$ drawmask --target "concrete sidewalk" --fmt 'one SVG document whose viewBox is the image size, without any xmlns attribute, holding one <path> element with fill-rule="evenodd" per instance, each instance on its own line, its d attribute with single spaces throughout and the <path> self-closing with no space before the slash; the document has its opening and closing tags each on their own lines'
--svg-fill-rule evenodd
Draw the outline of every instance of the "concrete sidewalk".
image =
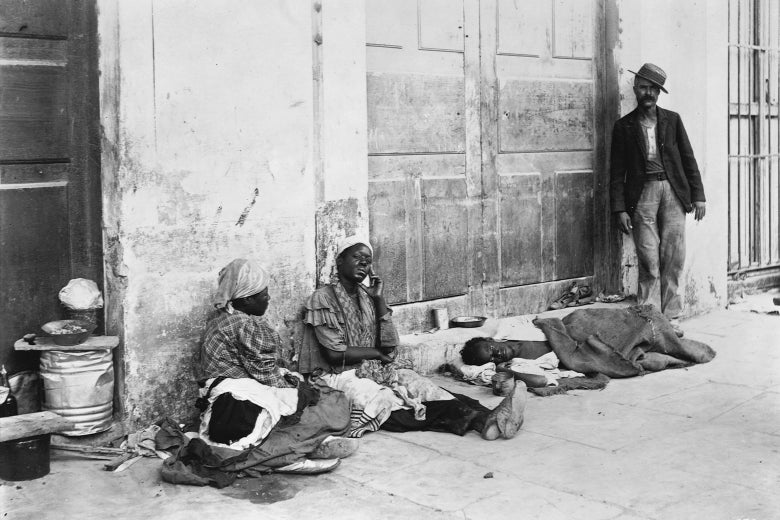
<svg viewBox="0 0 780 520">
<path fill-rule="evenodd" d="M 360 450 L 332 473 L 315 477 L 273 475 L 255 479 L 242 479 L 224 490 L 171 485 L 159 480 L 160 460 L 144 459 L 120 474 L 102 471 L 103 462 L 67 456 L 62 452 L 52 452 L 51 474 L 28 482 L 0 482 L 0 519 L 216 518 L 321 519 L 491 519 L 502 518 L 557 519 L 767 519 L 780 517 L 780 351 L 780 317 L 750 312 L 720 310 L 682 323 L 688 337 L 709 343 L 719 354 L 710 364 L 613 381 L 602 391 L 576 391 L 554 397 L 530 397 L 523 429 L 513 440 L 486 442 L 472 432 L 463 437 L 438 433 L 372 433 L 363 438 Z M 491 408 L 500 400 L 486 387 L 474 387 L 437 377 L 440 384 L 478 398 Z"/>
</svg>

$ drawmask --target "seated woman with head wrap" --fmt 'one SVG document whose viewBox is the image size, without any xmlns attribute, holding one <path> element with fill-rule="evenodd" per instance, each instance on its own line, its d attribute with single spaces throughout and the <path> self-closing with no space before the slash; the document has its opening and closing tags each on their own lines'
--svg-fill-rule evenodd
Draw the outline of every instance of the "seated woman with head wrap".
<svg viewBox="0 0 780 520">
<path fill-rule="evenodd" d="M 215 314 L 209 321 L 202 341 L 200 363 L 202 387 L 200 438 L 208 444 L 242 450 L 259 446 L 255 451 L 264 457 L 265 466 L 281 471 L 280 462 L 299 460 L 310 454 L 317 456 L 315 449 L 332 454 L 340 450 L 324 449 L 321 440 L 346 433 L 349 417 L 348 401 L 337 393 L 320 395 L 320 391 L 279 366 L 276 360 L 282 340 L 262 316 L 267 310 L 270 298 L 268 286 L 270 276 L 261 265 L 251 260 L 237 258 L 220 271 Z M 351 452 L 356 448 L 353 441 L 338 444 Z M 339 456 L 346 456 L 342 449 Z"/>
<path fill-rule="evenodd" d="M 381 428 L 393 431 L 436 430 L 463 435 L 470 429 L 480 432 L 485 439 L 513 438 L 522 423 L 526 397 L 525 386 L 520 382 L 513 394 L 509 396 L 492 412 L 473 399 L 446 391 L 408 367 L 409 363 L 394 360 L 398 337 L 392 319 L 392 313 L 383 296 L 381 279 L 373 275 L 372 264 L 373 251 L 367 239 L 352 236 L 339 242 L 336 254 L 337 279 L 333 283 L 316 290 L 306 302 L 305 333 L 299 357 L 299 369 L 331 387 L 345 392 L 352 402 L 352 420 L 350 436 L 359 437 L 368 431 L 375 431 Z M 368 275 L 371 279 L 369 288 L 361 283 Z"/>
</svg>

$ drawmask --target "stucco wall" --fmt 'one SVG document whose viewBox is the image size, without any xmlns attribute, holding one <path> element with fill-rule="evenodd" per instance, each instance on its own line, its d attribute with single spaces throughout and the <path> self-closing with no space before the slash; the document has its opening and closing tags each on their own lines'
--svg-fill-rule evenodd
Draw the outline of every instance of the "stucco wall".
<svg viewBox="0 0 780 520">
<path fill-rule="evenodd" d="M 272 273 L 270 307 L 266 317 L 292 349 L 292 336 L 300 332 L 301 303 L 314 287 L 316 278 L 330 272 L 334 239 L 350 232 L 367 230 L 366 190 L 365 21 L 363 8 L 347 0 L 330 0 L 325 8 L 316 2 L 187 0 L 99 1 L 104 227 L 108 331 L 123 337 L 116 355 L 118 405 L 130 428 L 167 416 L 180 420 L 194 417 L 194 371 L 201 334 L 210 311 L 218 270 L 234 258 L 251 255 L 267 265 Z"/>
<path fill-rule="evenodd" d="M 272 271 L 270 321 L 278 328 L 296 317 L 301 297 L 313 289 L 315 192 L 312 165 L 312 68 L 310 4 L 303 2 L 255 2 L 100 2 L 101 82 L 103 124 L 105 232 L 108 265 L 109 327 L 123 336 L 123 351 L 118 354 L 123 404 L 131 423 L 142 423 L 167 415 L 181 420 L 193 414 L 193 368 L 203 324 L 209 312 L 218 270 L 234 257 L 251 256 L 265 263 Z"/>
<path fill-rule="evenodd" d="M 615 59 L 618 69 L 621 117 L 634 109 L 636 102 L 632 89 L 634 75 L 627 70 L 637 70 L 645 62 L 656 63 L 668 73 L 666 86 L 669 94 L 662 93 L 658 105 L 680 113 L 693 147 L 702 174 L 707 200 L 707 213 L 704 221 L 696 222 L 689 214 L 686 229 L 686 262 L 681 290 L 684 295 L 687 314 L 694 314 L 726 304 L 727 198 L 727 34 L 728 6 L 725 0 L 692 0 L 684 2 L 665 0 L 650 3 L 621 0 L 615 4 L 618 17 L 619 29 Z M 622 262 L 624 291 L 636 293 L 637 278 L 636 255 L 631 239 L 624 241 Z"/>
</svg>

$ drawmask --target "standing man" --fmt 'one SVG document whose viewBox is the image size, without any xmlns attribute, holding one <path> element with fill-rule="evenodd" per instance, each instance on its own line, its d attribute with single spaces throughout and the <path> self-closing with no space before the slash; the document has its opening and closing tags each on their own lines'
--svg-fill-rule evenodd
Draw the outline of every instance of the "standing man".
<svg viewBox="0 0 780 520">
<path fill-rule="evenodd" d="M 693 211 L 696 221 L 704 218 L 706 209 L 704 192 L 700 174 L 689 140 L 680 117 L 677 113 L 657 107 L 657 101 L 661 91 L 668 93 L 664 86 L 666 74 L 660 67 L 647 62 L 636 72 L 633 89 L 637 100 L 637 108 L 616 122 L 613 130 L 610 172 L 610 189 L 611 209 L 622 232 L 628 234 L 633 233 L 639 264 L 638 303 L 653 304 L 671 321 L 679 337 L 683 335 L 677 320 L 682 311 L 682 302 L 677 292 L 685 258 L 685 214 Z"/>
</svg>

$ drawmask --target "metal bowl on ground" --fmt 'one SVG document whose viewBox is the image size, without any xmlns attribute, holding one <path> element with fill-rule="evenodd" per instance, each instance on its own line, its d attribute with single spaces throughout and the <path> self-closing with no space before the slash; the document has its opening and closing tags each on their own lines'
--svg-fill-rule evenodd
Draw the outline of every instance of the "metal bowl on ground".
<svg viewBox="0 0 780 520">
<path fill-rule="evenodd" d="M 450 319 L 450 327 L 472 328 L 481 327 L 485 322 L 487 318 L 482 316 L 460 316 Z"/>
<path fill-rule="evenodd" d="M 50 336 L 56 345 L 63 346 L 71 346 L 83 343 L 92 333 L 96 329 L 96 324 L 81 320 L 57 320 L 46 323 L 42 326 L 42 330 Z"/>
</svg>

